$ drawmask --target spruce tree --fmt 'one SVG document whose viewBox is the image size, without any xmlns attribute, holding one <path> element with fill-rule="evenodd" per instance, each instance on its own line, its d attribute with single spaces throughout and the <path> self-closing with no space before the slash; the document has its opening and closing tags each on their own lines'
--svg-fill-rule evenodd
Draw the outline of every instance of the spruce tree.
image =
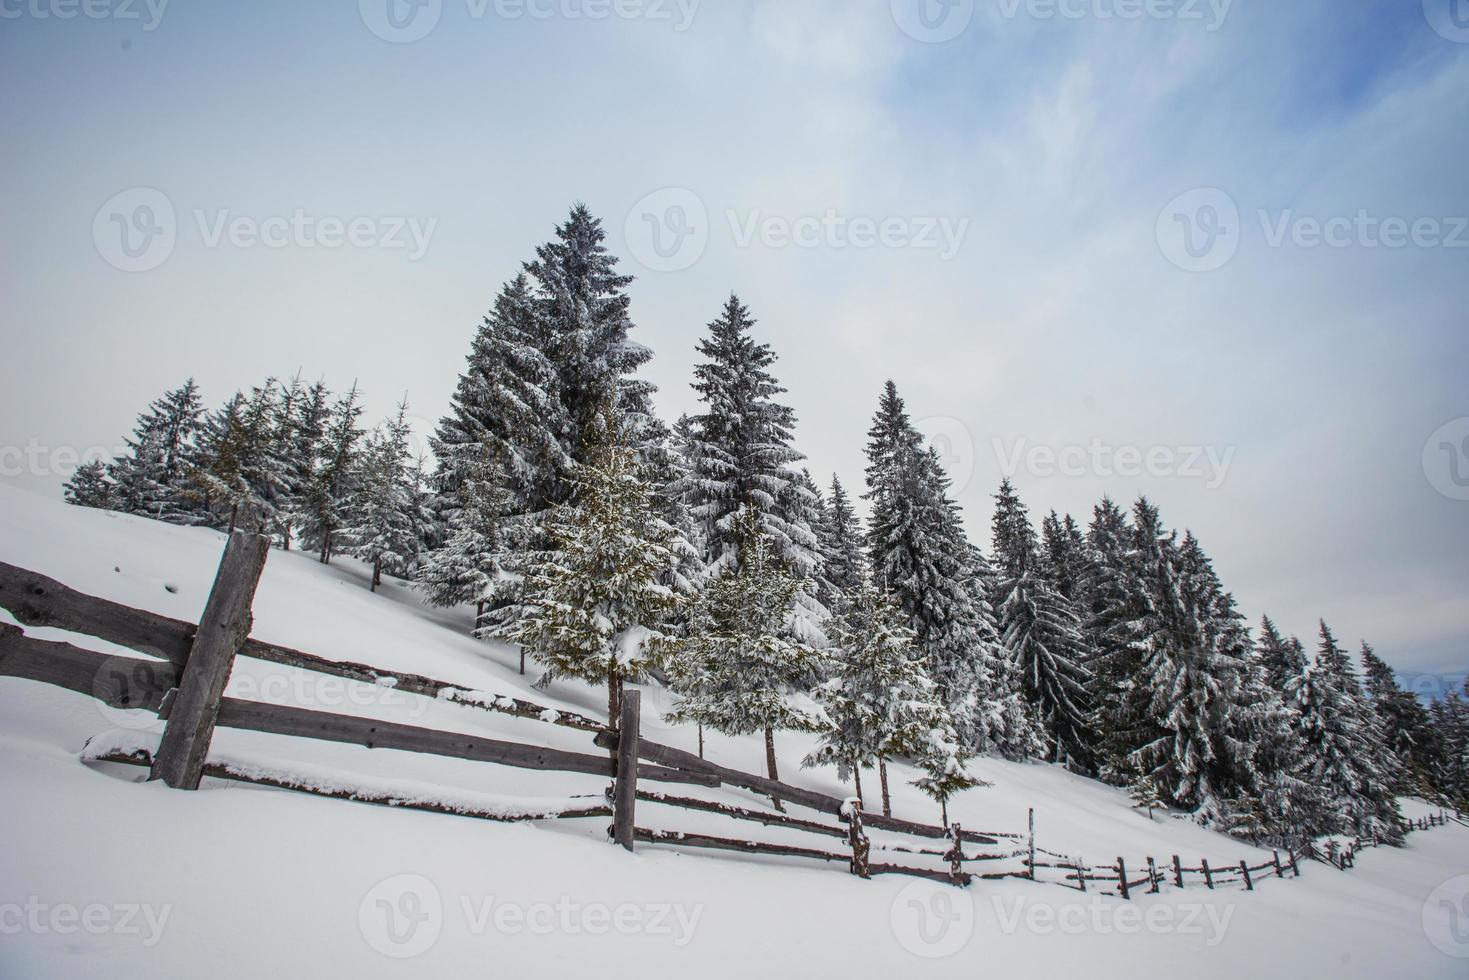
<svg viewBox="0 0 1469 980">
<path fill-rule="evenodd" d="M 1293 680 L 1290 692 L 1299 713 L 1298 727 L 1305 750 L 1302 776 L 1314 791 L 1305 826 L 1310 835 L 1349 834 L 1394 841 L 1401 839 L 1400 818 L 1391 788 L 1395 779 L 1382 748 L 1383 735 L 1347 655 L 1323 621 L 1318 654 L 1299 679 Z"/>
<path fill-rule="evenodd" d="M 1147 605 L 1134 560 L 1134 533 L 1125 513 L 1109 498 L 1104 498 L 1094 509 L 1087 533 L 1089 560 L 1084 575 L 1085 608 L 1080 610 L 1086 647 L 1091 653 L 1089 695 L 1094 706 L 1091 724 L 1096 732 L 1098 775 L 1115 784 L 1125 784 L 1132 778 L 1133 768 L 1127 759 L 1144 741 L 1130 712 L 1134 687 L 1141 678 L 1144 648 L 1139 627 Z"/>
<path fill-rule="evenodd" d="M 826 657 L 817 649 L 790 638 L 789 624 L 800 583 L 780 554 L 778 543 L 763 533 L 756 510 L 746 509 L 736 520 L 736 565 L 711 581 L 696 602 L 688 639 L 669 668 L 684 695 L 669 720 L 676 722 L 692 721 L 734 737 L 763 731 L 769 778 L 778 780 L 774 733 L 781 730 L 820 731 L 824 720 L 801 699 L 791 696 L 829 667 Z"/>
<path fill-rule="evenodd" d="M 336 532 L 341 543 L 351 555 L 369 564 L 372 569 L 370 589 L 374 591 L 380 586 L 384 569 L 402 574 L 416 549 L 415 500 L 409 466 L 411 430 L 406 415 L 408 406 L 405 401 L 399 404 L 395 416 L 370 435 L 355 458 L 350 497 L 343 513 L 347 523 Z"/>
<path fill-rule="evenodd" d="M 748 509 L 757 513 L 762 535 L 769 537 L 794 574 L 803 578 L 817 574 L 820 564 L 819 542 L 809 520 L 818 501 L 793 467 L 804 457 L 791 446 L 795 421 L 793 409 L 775 400 L 786 391 L 769 371 L 777 357 L 768 345 L 756 343 L 749 333 L 756 322 L 733 294 L 697 348 L 704 361 L 696 365 L 694 387 L 706 409 L 688 424 L 689 474 L 680 488 L 702 526 L 711 571 L 720 572 L 738 561 L 744 513 Z"/>
<path fill-rule="evenodd" d="M 98 459 L 80 465 L 64 486 L 65 500 L 74 505 L 105 510 L 113 509 L 115 488 L 107 472 L 107 465 Z"/>
<path fill-rule="evenodd" d="M 504 487 L 504 474 L 486 450 L 477 462 L 462 469 L 458 494 L 460 505 L 449 520 L 445 541 L 426 556 L 418 584 L 431 605 L 446 608 L 470 602 L 476 606 L 474 629 L 479 628 L 487 606 L 493 602 L 504 578 L 504 548 L 501 527 L 510 507 L 510 494 Z"/>
<path fill-rule="evenodd" d="M 1079 618 L 1070 602 L 1052 585 L 1042 566 L 1034 530 L 1012 485 L 1005 479 L 996 497 L 996 509 L 993 517 L 994 551 L 1001 579 L 998 583 L 997 604 L 1003 645 L 1011 662 L 1017 666 L 1022 686 L 1038 718 L 1054 741 L 1057 761 L 1066 761 L 1084 771 L 1089 767 L 1091 738 L 1088 726 L 1087 683 L 1088 675 Z"/>
<path fill-rule="evenodd" d="M 913 649 L 914 633 L 900 624 L 900 614 L 895 604 L 871 585 L 863 585 L 833 624 L 831 656 L 837 663 L 832 677 L 818 688 L 815 694 L 831 725 L 822 733 L 818 749 L 806 757 L 805 766 L 835 765 L 842 780 L 855 776 L 857 796 L 861 798 L 861 769 L 876 764 L 879 769 L 884 814 L 892 815 L 885 760 L 899 755 L 919 756 L 931 750 L 929 739 L 932 732 L 954 730 L 938 691 Z"/>
<path fill-rule="evenodd" d="M 652 491 L 640 476 L 637 450 L 627 445 L 610 399 L 589 438 L 588 454 L 579 474 L 573 502 L 557 508 L 547 526 L 554 545 L 546 559 L 532 568 L 524 587 L 524 614 L 513 625 L 498 632 L 498 637 L 520 644 L 548 670 L 541 683 L 564 675 L 607 686 L 609 726 L 618 726 L 622 686 L 662 664 L 679 599 L 660 579 L 677 562 L 654 510 Z"/>
<path fill-rule="evenodd" d="M 186 495 L 188 474 L 194 463 L 201 431 L 203 409 L 196 382 L 191 377 L 179 388 L 166 393 L 151 403 L 146 411 L 139 416 L 131 437 L 125 440 L 129 452 L 111 466 L 109 475 L 116 487 L 115 497 L 119 510 L 177 524 L 193 524 L 197 518 Z"/>
<path fill-rule="evenodd" d="M 345 521 L 345 511 L 354 491 L 353 481 L 356 471 L 356 459 L 363 431 L 357 424 L 363 410 L 359 403 L 360 394 L 354 382 L 354 386 L 334 403 L 327 419 L 317 467 L 312 481 L 306 492 L 308 512 L 308 534 L 319 550 L 319 560 L 324 564 L 329 563 L 336 546 L 335 537 Z"/>
<path fill-rule="evenodd" d="M 862 587 L 866 562 L 862 547 L 860 523 L 842 484 L 834 475 L 827 505 L 826 540 L 823 547 L 825 562 L 825 580 L 830 584 L 830 595 L 822 601 L 835 616 L 852 603 Z"/>
<path fill-rule="evenodd" d="M 1395 792 L 1404 795 L 1412 794 L 1431 795 L 1433 748 L 1428 730 L 1430 721 L 1427 711 L 1415 696 L 1401 688 L 1391 667 L 1377 655 L 1370 645 L 1363 641 L 1361 652 L 1365 674 L 1365 685 L 1388 751 L 1395 757 L 1401 778 L 1394 787 Z"/>
</svg>

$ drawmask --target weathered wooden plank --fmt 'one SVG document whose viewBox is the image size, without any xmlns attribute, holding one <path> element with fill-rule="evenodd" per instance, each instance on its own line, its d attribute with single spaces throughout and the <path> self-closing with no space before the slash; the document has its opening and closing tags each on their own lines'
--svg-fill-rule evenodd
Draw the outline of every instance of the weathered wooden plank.
<svg viewBox="0 0 1469 980">
<path fill-rule="evenodd" d="M 793 846 L 715 837 L 706 835 L 672 832 L 652 831 L 637 827 L 635 831 L 636 840 L 651 843 L 728 850 L 743 853 L 803 857 L 829 861 L 848 862 L 849 855 Z"/>
<path fill-rule="evenodd" d="M 0 604 L 24 625 L 56 628 L 89 635 L 154 656 L 181 666 L 187 658 L 197 629 L 195 625 L 148 612 L 82 593 L 39 573 L 0 562 Z"/>
<path fill-rule="evenodd" d="M 25 636 L 19 628 L 0 623 L 0 676 L 10 676 L 58 686 L 99 700 L 113 707 L 157 711 L 165 693 L 178 684 L 179 669 L 168 662 L 102 654 L 82 649 L 64 642 L 44 641 Z"/>
<path fill-rule="evenodd" d="M 870 874 L 896 874 L 930 879 L 948 884 L 955 884 L 963 887 L 971 883 L 973 876 L 968 873 L 963 873 L 956 879 L 947 871 L 943 871 L 884 864 L 869 864 L 868 869 Z M 1001 875 L 985 875 L 984 878 L 993 879 L 1012 877 L 1025 877 L 1020 874 L 1003 874 Z"/>
<path fill-rule="evenodd" d="M 521 699 L 497 696 L 488 701 L 466 697 L 473 692 L 464 687 L 420 675 L 390 671 L 358 663 L 330 660 L 303 652 L 249 638 L 240 650 L 242 656 L 370 684 L 391 680 L 395 690 L 527 719 L 544 721 L 564 727 L 600 734 L 608 731 L 606 724 L 573 712 L 551 708 Z"/>
<path fill-rule="evenodd" d="M 716 776 L 723 782 L 835 816 L 842 815 L 844 800 L 709 762 L 692 753 L 643 739 L 640 746 L 640 756 L 662 765 Z M 866 827 L 938 839 L 946 838 L 949 832 L 944 828 L 864 812 L 863 821 Z M 962 835 L 965 842 L 990 845 L 999 843 L 996 839 L 983 834 L 966 831 Z"/>
<path fill-rule="evenodd" d="M 511 816 L 468 807 L 458 807 L 360 790 L 328 789 L 286 779 L 241 772 L 225 764 L 205 763 L 204 776 L 275 788 L 325 797 L 399 809 L 438 813 L 499 822 L 528 822 L 541 820 L 610 817 L 613 809 L 605 804 L 565 809 L 551 813 L 527 814 Z M 126 764 L 151 767 L 153 759 L 145 750 L 132 753 L 116 753 L 99 756 L 92 761 Z"/>
<path fill-rule="evenodd" d="M 161 778 L 170 788 L 196 790 L 201 779 L 220 704 L 237 651 L 248 637 L 253 621 L 252 604 L 271 546 L 270 537 L 236 530 L 229 538 L 189 656 L 153 768 L 154 778 Z"/>
<path fill-rule="evenodd" d="M 754 811 L 716 802 L 682 797 L 675 797 L 655 792 L 639 791 L 638 800 L 717 814 L 740 820 L 755 822 L 768 826 L 777 826 L 813 832 L 845 840 L 848 835 L 847 829 L 792 817 L 782 814 Z"/>
<path fill-rule="evenodd" d="M 630 851 L 634 850 L 638 771 L 638 749 L 640 738 L 640 691 L 625 691 L 621 697 L 619 735 L 614 792 L 614 841 Z"/>
</svg>

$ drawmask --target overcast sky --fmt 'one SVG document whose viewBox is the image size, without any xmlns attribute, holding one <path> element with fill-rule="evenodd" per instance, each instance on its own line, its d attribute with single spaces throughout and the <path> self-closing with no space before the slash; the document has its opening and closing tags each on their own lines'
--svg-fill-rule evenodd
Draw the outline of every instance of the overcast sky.
<svg viewBox="0 0 1469 980">
<path fill-rule="evenodd" d="M 1169 524 L 1194 529 L 1252 620 L 1266 612 L 1307 639 L 1323 615 L 1346 643 L 1366 638 L 1403 671 L 1461 675 L 1469 669 L 1469 20 L 1463 0 L 702 0 L 341 0 L 242 4 L 193 0 L 0 0 L 0 269 L 0 480 L 58 494 L 72 452 L 114 446 L 146 401 L 193 374 L 211 404 L 274 373 L 361 384 L 376 418 L 406 392 L 422 429 L 443 413 L 475 327 L 499 287 L 579 200 L 600 216 L 633 284 L 633 314 L 667 418 L 698 409 L 688 385 L 699 335 L 732 289 L 751 307 L 799 416 L 798 441 L 818 479 L 860 489 L 866 428 L 888 377 L 945 452 L 972 534 L 987 548 L 992 492 L 1008 472 L 1037 518 L 1052 508 L 1086 519 L 1099 496 L 1155 498 Z"/>
</svg>

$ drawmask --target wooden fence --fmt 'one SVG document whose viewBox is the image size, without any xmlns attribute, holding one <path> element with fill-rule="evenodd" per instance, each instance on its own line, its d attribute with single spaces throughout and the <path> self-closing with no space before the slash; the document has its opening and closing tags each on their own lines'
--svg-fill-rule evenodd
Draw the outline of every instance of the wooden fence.
<svg viewBox="0 0 1469 980">
<path fill-rule="evenodd" d="M 1060 883 L 1087 891 L 1089 882 L 1127 899 L 1140 888 L 1156 894 L 1165 883 L 1182 889 L 1188 875 L 1199 875 L 1208 889 L 1237 882 L 1252 890 L 1262 876 L 1300 875 L 1295 854 L 1258 865 L 1184 867 L 1177 856 L 1161 867 L 1150 857 L 1135 866 L 1133 878 L 1123 858 L 1100 868 L 1036 847 L 1034 810 L 1025 834 L 935 826 L 864 811 L 857 800 L 834 797 L 712 763 L 692 753 L 642 739 L 639 692 L 625 692 L 617 729 L 589 717 L 519 699 L 473 691 L 431 678 L 323 658 L 250 638 L 251 605 L 271 545 L 267 537 L 235 531 L 227 543 L 203 616 L 197 626 L 84 594 L 35 572 L 0 563 L 0 604 L 26 626 L 51 627 L 104 639 L 154 658 L 109 657 L 62 642 L 41 641 L 0 623 L 0 674 L 56 685 L 118 707 L 154 711 L 167 723 L 155 751 L 137 746 L 94 754 L 95 760 L 145 766 L 172 788 L 194 790 L 205 775 L 352 801 L 501 821 L 612 817 L 611 839 L 630 850 L 640 843 L 836 862 L 860 877 L 889 873 L 926 877 L 963 886 L 975 878 L 1040 880 L 1038 871 L 1062 871 Z M 558 804 L 494 810 L 293 777 L 208 759 L 216 726 L 526 768 L 611 777 L 606 799 L 572 798 Z M 294 707 L 223 697 L 236 655 L 587 733 L 604 754 L 590 754 Z M 703 813 L 822 838 L 821 846 L 800 846 L 704 834 L 649 829 L 636 822 L 640 806 Z M 732 786 L 816 812 L 814 818 L 757 810 L 652 789 L 643 782 L 706 787 Z M 1361 842 L 1323 858 L 1348 868 Z M 1011 870 L 969 870 L 977 865 L 998 866 L 1016 861 Z M 1423 826 L 1442 824 L 1441 816 L 1422 820 Z"/>
</svg>

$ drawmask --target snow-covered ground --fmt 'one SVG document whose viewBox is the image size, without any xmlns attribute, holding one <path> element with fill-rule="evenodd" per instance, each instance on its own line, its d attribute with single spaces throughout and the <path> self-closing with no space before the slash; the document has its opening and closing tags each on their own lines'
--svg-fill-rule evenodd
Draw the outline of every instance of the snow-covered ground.
<svg viewBox="0 0 1469 980">
<path fill-rule="evenodd" d="M 605 819 L 513 825 L 376 807 L 212 780 L 194 795 L 143 782 L 141 770 L 79 761 L 88 739 L 146 736 L 158 722 L 56 688 L 0 677 L 0 977 L 391 976 L 748 976 L 930 976 L 1465 977 L 1469 963 L 1469 829 L 1456 824 L 1411 836 L 1406 848 L 1366 850 L 1351 873 L 1307 863 L 1299 880 L 1264 880 L 1256 891 L 1169 888 L 1131 902 L 1022 881 L 978 882 L 966 891 L 897 875 L 857 881 L 840 866 L 643 846 L 635 856 L 607 844 Z M 371 595 L 365 570 L 349 560 L 325 568 L 306 555 L 272 552 L 255 606 L 255 636 L 323 656 L 427 675 L 473 690 L 520 697 L 595 716 L 606 709 L 603 691 L 568 682 L 537 692 L 518 674 L 515 651 L 469 640 L 467 613 L 428 610 L 398 581 Z M 74 508 L 0 486 L 0 560 L 38 570 L 81 590 L 182 619 L 198 619 L 223 545 L 220 534 Z M 1021 832 L 1033 806 L 1039 846 L 1102 865 L 1123 856 L 1137 870 L 1147 855 L 1226 866 L 1269 859 L 1266 853 L 1175 819 L 1148 820 L 1120 793 L 1052 767 L 981 760 L 974 769 L 993 784 L 951 803 L 951 817 L 971 829 Z M 220 729 L 215 755 L 253 766 L 492 805 L 546 806 L 573 796 L 600 796 L 607 781 Z M 231 681 L 231 695 L 595 752 L 587 734 L 242 658 Z M 822 846 L 821 839 L 645 804 L 639 824 Z M 849 792 L 829 770 L 800 771 L 810 740 L 785 734 L 777 738 L 785 779 L 838 796 Z M 729 766 L 761 772 L 760 741 L 710 736 L 709 757 Z M 665 691 L 644 690 L 647 736 L 692 750 L 694 731 L 664 726 Z M 895 814 L 936 823 L 935 806 L 906 783 L 914 774 L 894 766 Z M 126 652 L 93 639 L 41 628 L 26 632 L 110 653 Z M 736 789 L 689 791 L 750 808 L 765 802 Z"/>
</svg>

